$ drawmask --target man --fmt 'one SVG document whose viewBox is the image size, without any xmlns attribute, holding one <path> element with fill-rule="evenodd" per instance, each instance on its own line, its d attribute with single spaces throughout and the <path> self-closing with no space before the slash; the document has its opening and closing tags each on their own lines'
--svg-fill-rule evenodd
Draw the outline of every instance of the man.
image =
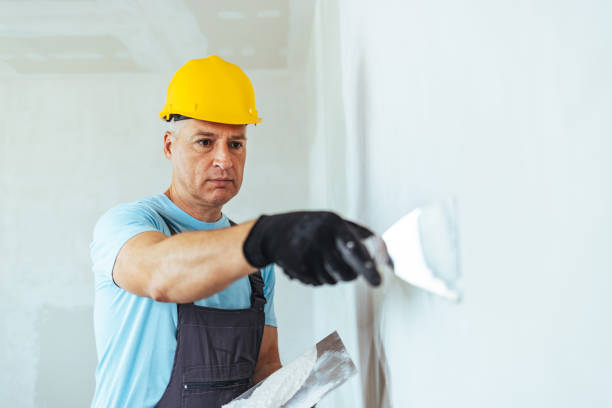
<svg viewBox="0 0 612 408">
<path fill-rule="evenodd" d="M 290 277 L 312 285 L 331 284 L 363 275 L 371 284 L 379 284 L 380 278 L 370 257 L 359 241 L 372 233 L 329 212 L 298 212 L 265 216 L 233 227 L 221 208 L 237 194 L 241 186 L 246 155 L 246 125 L 259 123 L 252 84 L 240 68 L 215 56 L 190 61 L 177 71 L 168 88 L 166 104 L 160 116 L 170 124 L 163 138 L 163 151 L 173 168 L 171 185 L 165 193 L 114 207 L 104 214 L 96 224 L 91 250 L 96 292 L 94 318 L 98 362 L 93 407 L 220 407 L 281 367 L 273 302 L 275 279 L 272 265 L 277 262 Z"/>
</svg>

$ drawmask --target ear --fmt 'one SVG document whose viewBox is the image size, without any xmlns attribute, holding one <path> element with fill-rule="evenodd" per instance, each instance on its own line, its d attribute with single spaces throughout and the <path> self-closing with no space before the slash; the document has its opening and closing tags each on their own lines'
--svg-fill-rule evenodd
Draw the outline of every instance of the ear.
<svg viewBox="0 0 612 408">
<path fill-rule="evenodd" d="M 167 131 L 164 133 L 163 142 L 163 149 L 165 157 L 169 160 L 171 160 L 172 156 L 172 151 L 173 143 L 175 142 L 176 138 L 171 132 Z"/>
</svg>

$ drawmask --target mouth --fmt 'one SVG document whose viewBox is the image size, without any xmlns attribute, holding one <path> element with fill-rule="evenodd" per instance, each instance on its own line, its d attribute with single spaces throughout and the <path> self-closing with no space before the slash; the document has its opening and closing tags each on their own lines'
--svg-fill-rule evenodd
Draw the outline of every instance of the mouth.
<svg viewBox="0 0 612 408">
<path fill-rule="evenodd" d="M 215 185 L 220 187 L 228 185 L 232 183 L 233 183 L 233 179 L 219 178 L 215 179 L 211 179 L 208 181 L 212 183 Z"/>
</svg>

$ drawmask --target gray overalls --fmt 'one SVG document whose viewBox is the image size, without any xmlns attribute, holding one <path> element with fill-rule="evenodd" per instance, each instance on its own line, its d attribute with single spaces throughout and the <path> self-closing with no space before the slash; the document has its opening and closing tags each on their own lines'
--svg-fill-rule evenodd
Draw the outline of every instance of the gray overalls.
<svg viewBox="0 0 612 408">
<path fill-rule="evenodd" d="M 178 305 L 177 344 L 170 382 L 156 407 L 163 408 L 217 408 L 230 401 L 245 391 L 253 385 L 252 380 L 258 357 L 265 323 L 264 305 L 266 301 L 263 290 L 264 284 L 260 270 L 248 276 L 251 287 L 251 305 L 249 309 L 227 310 L 198 306 L 192 303 Z M 166 220 L 172 235 L 177 233 Z"/>
</svg>

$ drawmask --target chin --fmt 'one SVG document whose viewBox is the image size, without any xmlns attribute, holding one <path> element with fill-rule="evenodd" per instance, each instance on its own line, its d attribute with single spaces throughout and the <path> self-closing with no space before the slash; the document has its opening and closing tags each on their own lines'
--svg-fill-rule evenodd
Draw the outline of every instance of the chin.
<svg viewBox="0 0 612 408">
<path fill-rule="evenodd" d="M 228 192 L 223 192 L 223 194 L 219 194 L 219 192 L 215 192 L 204 199 L 204 201 L 212 205 L 217 206 L 221 206 L 225 204 L 231 200 L 237 193 L 238 192 L 232 192 L 226 191 Z"/>
</svg>

